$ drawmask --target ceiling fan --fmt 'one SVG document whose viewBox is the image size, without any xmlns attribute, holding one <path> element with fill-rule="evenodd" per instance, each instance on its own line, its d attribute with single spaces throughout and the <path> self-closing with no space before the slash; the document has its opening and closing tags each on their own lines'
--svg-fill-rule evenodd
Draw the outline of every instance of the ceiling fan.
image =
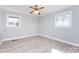
<svg viewBox="0 0 79 59">
<path fill-rule="evenodd" d="M 40 15 L 41 14 L 41 10 L 45 8 L 46 7 L 40 7 L 37 5 L 32 6 L 28 7 L 32 9 L 33 10 L 29 13 L 32 14 L 32 13 Z"/>
</svg>

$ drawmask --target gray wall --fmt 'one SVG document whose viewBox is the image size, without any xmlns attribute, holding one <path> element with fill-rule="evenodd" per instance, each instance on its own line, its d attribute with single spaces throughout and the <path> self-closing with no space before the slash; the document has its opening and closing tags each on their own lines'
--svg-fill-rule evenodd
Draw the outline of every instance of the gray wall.
<svg viewBox="0 0 79 59">
<path fill-rule="evenodd" d="M 39 33 L 46 35 L 60 39 L 67 41 L 70 41 L 74 43 L 79 43 L 79 6 L 71 9 L 64 10 L 53 14 L 51 14 L 46 16 L 42 18 L 41 17 L 40 24 L 40 29 L 41 27 L 40 31 L 42 31 Z M 55 24 L 54 26 L 55 22 L 55 16 L 54 18 L 55 14 L 66 11 L 67 11 L 71 10 L 72 12 L 72 28 L 55 28 Z"/>
<path fill-rule="evenodd" d="M 0 41 L 2 38 L 2 20 L 1 11 L 0 14 Z"/>
<path fill-rule="evenodd" d="M 31 35 L 38 34 L 38 29 L 39 23 L 37 19 L 33 17 L 30 17 L 26 15 L 14 13 L 6 11 L 1 10 L 2 14 L 2 18 L 3 22 L 2 21 L 3 25 L 2 23 L 3 27 L 3 39 L 11 38 L 16 37 L 27 35 Z M 22 23 L 21 27 L 14 28 L 6 27 L 6 16 L 7 14 L 11 14 L 20 15 L 21 17 L 21 23 Z M 5 30 L 6 28 L 6 32 Z"/>
</svg>

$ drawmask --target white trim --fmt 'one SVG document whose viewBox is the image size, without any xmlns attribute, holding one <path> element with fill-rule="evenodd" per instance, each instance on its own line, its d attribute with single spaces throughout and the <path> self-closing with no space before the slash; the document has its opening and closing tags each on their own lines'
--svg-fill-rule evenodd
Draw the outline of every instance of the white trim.
<svg viewBox="0 0 79 59">
<path fill-rule="evenodd" d="M 27 35 L 15 37 L 11 38 L 3 39 L 2 41 L 14 40 L 23 38 L 28 37 L 38 36 L 40 34 L 34 34 L 32 35 Z"/>
<path fill-rule="evenodd" d="M 68 41 L 60 39 L 53 37 L 47 35 L 39 34 L 42 36 L 48 38 L 59 41 L 63 43 L 65 43 L 75 46 L 79 47 L 79 44 Z"/>
</svg>

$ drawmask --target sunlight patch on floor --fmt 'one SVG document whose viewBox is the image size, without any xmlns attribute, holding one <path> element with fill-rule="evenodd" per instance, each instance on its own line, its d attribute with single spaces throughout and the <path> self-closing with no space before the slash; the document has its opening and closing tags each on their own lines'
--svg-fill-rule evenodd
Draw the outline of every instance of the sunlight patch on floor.
<svg viewBox="0 0 79 59">
<path fill-rule="evenodd" d="M 64 53 L 60 51 L 55 49 L 53 49 L 52 48 L 51 53 L 59 54 L 60 53 Z"/>
</svg>

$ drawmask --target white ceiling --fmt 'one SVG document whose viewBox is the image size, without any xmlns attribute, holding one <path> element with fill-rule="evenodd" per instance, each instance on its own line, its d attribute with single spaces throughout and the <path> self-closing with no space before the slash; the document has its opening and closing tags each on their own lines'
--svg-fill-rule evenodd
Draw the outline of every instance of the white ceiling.
<svg viewBox="0 0 79 59">
<path fill-rule="evenodd" d="M 1 9 L 13 12 L 24 14 L 36 17 L 40 17 L 37 15 L 32 14 L 32 15 L 28 13 L 32 10 L 28 7 L 31 5 L 0 5 L 0 7 Z M 66 9 L 74 7 L 74 5 L 39 5 L 45 7 L 44 12 L 39 16 L 42 16 L 52 13 L 60 11 Z"/>
</svg>

